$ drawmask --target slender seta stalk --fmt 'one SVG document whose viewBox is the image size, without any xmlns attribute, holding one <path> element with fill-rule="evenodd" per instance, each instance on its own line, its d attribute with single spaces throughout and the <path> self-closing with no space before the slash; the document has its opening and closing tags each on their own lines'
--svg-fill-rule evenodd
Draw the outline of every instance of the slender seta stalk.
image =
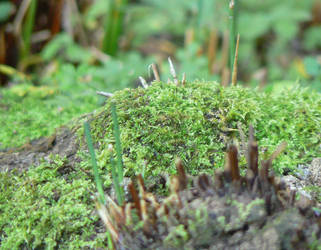
<svg viewBox="0 0 321 250">
<path fill-rule="evenodd" d="M 233 67 L 235 52 L 235 46 L 237 30 L 236 23 L 237 25 L 237 1 L 239 0 L 230 0 L 229 7 L 229 25 L 230 29 L 229 30 L 229 49 L 230 47 L 229 54 L 230 56 L 229 61 L 230 71 L 233 72 Z"/>
<path fill-rule="evenodd" d="M 118 178 L 120 185 L 123 181 L 123 169 L 122 150 L 120 136 L 120 132 L 118 120 L 115 103 L 112 103 L 111 106 L 111 110 L 113 123 L 115 142 L 117 158 L 117 168 Z"/>
<path fill-rule="evenodd" d="M 90 126 L 88 122 L 85 122 L 84 125 L 84 130 L 88 147 L 90 154 L 92 162 L 93 172 L 97 189 L 99 194 L 99 201 L 101 204 L 105 204 L 105 199 L 102 182 L 99 175 L 97 163 L 93 144 L 90 130 Z"/>
<path fill-rule="evenodd" d="M 238 64 L 237 66 L 238 56 L 239 42 L 240 36 L 238 33 L 237 39 L 235 52 L 233 68 L 232 77 L 232 82 L 231 80 L 232 86 L 235 86 L 237 82 Z"/>
<path fill-rule="evenodd" d="M 27 57 L 30 53 L 31 45 L 31 37 L 34 26 L 35 18 L 36 13 L 37 5 L 38 0 L 31 0 L 26 18 L 25 22 L 23 26 L 22 37 L 23 35 L 23 42 L 20 57 L 23 58 Z"/>
<path fill-rule="evenodd" d="M 119 39 L 123 32 L 123 24 L 125 12 L 125 9 L 127 5 L 128 0 L 110 0 L 109 7 L 109 12 L 107 17 L 106 20 L 105 32 L 102 47 L 103 52 L 112 56 L 116 55 L 118 51 L 118 45 Z"/>
</svg>

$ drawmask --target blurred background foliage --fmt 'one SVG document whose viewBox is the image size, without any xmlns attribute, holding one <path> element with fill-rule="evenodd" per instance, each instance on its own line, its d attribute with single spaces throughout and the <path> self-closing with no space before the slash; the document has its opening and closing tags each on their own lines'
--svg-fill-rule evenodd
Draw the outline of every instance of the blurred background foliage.
<svg viewBox="0 0 321 250">
<path fill-rule="evenodd" d="M 39 80 L 44 76 L 47 82 L 53 76 L 67 73 L 62 70 L 68 64 L 80 69 L 79 74 L 87 72 L 94 81 L 90 85 L 112 91 L 133 84 L 138 75 L 143 75 L 148 63 L 156 61 L 165 79 L 168 71 L 166 63 L 168 55 L 174 59 L 180 73 L 185 72 L 189 80 L 200 79 L 220 79 L 227 60 L 224 49 L 228 34 L 228 9 L 229 1 L 225 0 L 94 0 L 7 0 L 0 3 L 1 40 L 0 53 L 0 63 L 10 66 Z M 265 84 L 284 79 L 298 81 L 320 89 L 317 83 L 320 79 L 321 19 L 321 2 L 317 0 L 286 0 L 282 1 L 272 0 L 268 1 L 238 0 L 237 30 L 240 35 L 239 66 L 239 80 L 246 84 Z M 2 69 L 1 85 L 7 85 L 12 78 L 12 74 L 8 74 Z M 44 73 L 43 68 L 53 64 L 57 66 Z"/>
<path fill-rule="evenodd" d="M 94 93 L 98 90 L 111 92 L 127 87 L 138 86 L 137 77 L 142 76 L 148 80 L 152 79 L 148 71 L 148 65 L 155 62 L 159 69 L 162 80 L 167 81 L 169 73 L 167 58 L 171 56 L 180 78 L 185 71 L 188 80 L 209 80 L 226 81 L 223 75 L 229 64 L 229 0 L 59 0 L 2 0 L 0 4 L 0 87 L 0 110 L 6 108 L 7 113 L 11 104 L 22 99 L 19 95 L 16 100 L 10 95 L 6 94 L 14 84 L 16 93 L 19 85 L 24 92 L 27 84 L 36 88 L 26 88 L 31 92 L 42 86 L 56 89 L 49 99 L 58 99 L 60 109 L 71 102 L 80 105 L 90 95 L 96 96 L 90 100 L 98 106 L 104 101 Z M 240 41 L 238 67 L 238 80 L 240 84 L 270 89 L 273 84 L 296 82 L 321 91 L 321 0 L 287 0 L 279 1 L 233 0 L 238 4 L 235 18 L 236 32 L 240 34 Z M 10 106 L 4 99 L 4 96 L 11 96 Z M 26 94 L 25 98 L 37 99 L 31 94 Z M 47 101 L 42 97 L 41 102 Z"/>
</svg>

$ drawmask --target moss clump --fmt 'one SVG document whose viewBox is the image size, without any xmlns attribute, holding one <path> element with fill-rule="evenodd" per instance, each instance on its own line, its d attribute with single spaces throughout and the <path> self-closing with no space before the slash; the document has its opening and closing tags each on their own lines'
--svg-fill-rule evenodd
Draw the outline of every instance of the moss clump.
<svg viewBox="0 0 321 250">
<path fill-rule="evenodd" d="M 25 173 L 19 174 L 0 172 L 0 249 L 22 249 L 20 248 L 32 249 L 68 249 L 98 248 L 104 246 L 106 235 L 97 233 L 97 223 L 98 219 L 97 215 L 93 212 L 94 206 L 90 196 L 95 190 L 92 180 L 83 172 L 71 169 L 67 161 L 56 156 L 50 163 L 43 162 L 39 167 L 32 167 Z"/>
<path fill-rule="evenodd" d="M 69 121 L 72 118 L 91 111 L 97 107 L 98 98 L 93 90 L 82 91 L 78 85 L 76 91 L 71 95 L 67 91 L 63 91 L 54 86 L 45 86 L 37 87 L 30 84 L 21 84 L 8 89 L 4 89 L 0 90 L 0 149 L 20 146 L 28 140 L 32 140 L 43 136 L 47 136 L 53 133 L 54 129 Z"/>
<path fill-rule="evenodd" d="M 222 165 L 226 143 L 233 138 L 239 139 L 238 123 L 245 133 L 250 122 L 255 128 L 260 145 L 267 154 L 282 141 L 286 141 L 288 145 L 286 153 L 275 162 L 275 170 L 280 173 L 289 170 L 295 170 L 298 163 L 308 163 L 312 158 L 321 154 L 320 144 L 321 140 L 321 100 L 320 95 L 309 90 L 297 88 L 285 89 L 277 93 L 266 93 L 240 87 L 222 88 L 216 83 L 188 83 L 184 86 L 176 86 L 172 84 L 154 83 L 146 89 L 127 89 L 117 92 L 107 103 L 103 111 L 96 115 L 91 122 L 93 136 L 98 146 L 99 162 L 101 166 L 109 165 L 108 158 L 107 145 L 114 142 L 110 109 L 111 102 L 116 102 L 120 126 L 124 161 L 127 176 L 141 172 L 143 165 L 147 162 L 146 175 L 157 175 L 162 172 L 175 172 L 174 161 L 175 157 L 181 157 L 189 173 L 194 174 L 204 171 L 210 171 L 214 168 Z"/>
</svg>

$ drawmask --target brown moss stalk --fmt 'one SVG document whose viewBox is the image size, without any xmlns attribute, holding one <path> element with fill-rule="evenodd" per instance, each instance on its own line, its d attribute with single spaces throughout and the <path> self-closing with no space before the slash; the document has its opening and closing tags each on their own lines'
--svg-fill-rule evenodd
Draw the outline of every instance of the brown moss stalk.
<svg viewBox="0 0 321 250">
<path fill-rule="evenodd" d="M 217 51 L 218 40 L 217 29 L 212 29 L 210 32 L 210 34 L 208 44 L 208 51 L 207 55 L 208 59 L 208 70 L 210 74 L 213 74 L 213 68 L 216 57 Z"/>
</svg>

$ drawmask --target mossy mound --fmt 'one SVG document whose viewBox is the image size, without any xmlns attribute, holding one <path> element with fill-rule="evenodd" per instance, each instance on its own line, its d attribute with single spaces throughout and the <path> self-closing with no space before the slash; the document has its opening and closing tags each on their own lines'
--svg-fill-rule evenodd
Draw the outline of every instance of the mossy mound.
<svg viewBox="0 0 321 250">
<path fill-rule="evenodd" d="M 268 154 L 282 141 L 286 141 L 288 145 L 286 152 L 275 163 L 275 170 L 279 173 L 295 170 L 297 165 L 309 162 L 315 157 L 321 154 L 321 96 L 306 89 L 295 88 L 282 90 L 278 93 L 266 93 L 240 87 L 223 88 L 216 83 L 211 82 L 207 83 L 188 83 L 184 86 L 162 83 L 154 83 L 146 89 L 127 89 L 117 92 L 107 103 L 102 111 L 91 120 L 92 133 L 98 146 L 98 158 L 100 166 L 109 166 L 107 144 L 114 143 L 113 130 L 110 107 L 111 101 L 116 103 L 121 132 L 121 139 L 123 150 L 123 156 L 127 176 L 140 173 L 144 170 L 145 174 L 156 176 L 162 172 L 171 173 L 175 172 L 174 159 L 180 157 L 190 174 L 209 171 L 222 165 L 226 143 L 235 139 L 240 140 L 239 126 L 246 134 L 249 123 L 254 125 L 261 148 Z"/>
</svg>

